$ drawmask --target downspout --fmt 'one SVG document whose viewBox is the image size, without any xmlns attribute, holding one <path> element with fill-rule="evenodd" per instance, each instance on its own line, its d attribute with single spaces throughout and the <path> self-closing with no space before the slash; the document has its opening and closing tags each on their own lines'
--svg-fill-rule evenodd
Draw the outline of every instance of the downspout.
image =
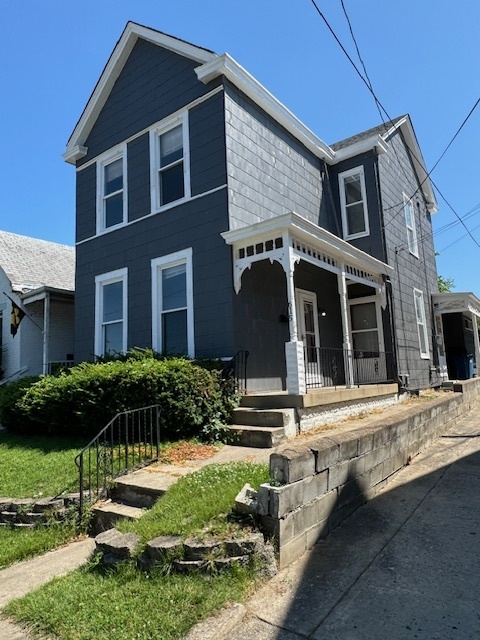
<svg viewBox="0 0 480 640">
<path fill-rule="evenodd" d="M 44 316 L 43 339 L 43 375 L 48 375 L 49 350 L 49 344 L 50 322 L 50 293 L 46 292 L 44 300 Z"/>
</svg>

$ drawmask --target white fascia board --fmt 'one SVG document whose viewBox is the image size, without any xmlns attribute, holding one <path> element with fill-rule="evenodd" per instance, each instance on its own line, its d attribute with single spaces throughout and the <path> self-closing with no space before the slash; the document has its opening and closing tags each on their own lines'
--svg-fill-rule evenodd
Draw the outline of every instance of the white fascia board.
<svg viewBox="0 0 480 640">
<path fill-rule="evenodd" d="M 379 154 L 387 153 L 389 149 L 388 145 L 379 134 L 352 144 L 335 152 L 335 157 L 331 164 L 336 164 L 340 162 L 376 148 Z"/>
<path fill-rule="evenodd" d="M 62 154 L 63 159 L 68 163 L 75 165 L 77 160 L 81 159 L 86 155 L 88 150 L 86 146 L 77 145 L 69 149 L 68 147 L 66 152 Z"/>
<path fill-rule="evenodd" d="M 216 54 L 205 50 L 167 35 L 129 21 L 126 27 L 115 47 L 79 120 L 67 144 L 67 148 L 63 156 L 66 162 L 74 164 L 76 159 L 83 156 L 75 157 L 75 149 L 81 149 L 87 151 L 83 144 L 88 136 L 127 60 L 137 40 L 141 38 L 203 64 L 216 58 Z"/>
<path fill-rule="evenodd" d="M 471 292 L 446 292 L 444 293 L 436 293 L 432 294 L 432 301 L 438 313 L 457 313 L 470 312 L 480 318 L 480 299 Z"/>
<path fill-rule="evenodd" d="M 330 161 L 335 157 L 334 151 L 319 138 L 261 84 L 228 54 L 225 53 L 195 69 L 198 79 L 207 84 L 212 80 L 222 75 L 226 78 L 259 106 L 319 158 Z"/>
<path fill-rule="evenodd" d="M 421 150 L 414 131 L 409 117 L 405 116 L 391 127 L 382 137 L 386 141 L 399 129 L 401 129 L 407 146 L 411 152 L 412 161 L 419 181 L 422 185 L 421 188 L 427 203 L 427 208 L 430 214 L 435 214 L 438 210 L 438 206 L 432 184 L 428 176 L 428 172 L 425 165 Z"/>
<path fill-rule="evenodd" d="M 45 298 L 48 294 L 52 294 L 55 296 L 70 298 L 73 302 L 74 295 L 74 291 L 65 289 L 61 289 L 54 287 L 47 286 L 43 286 L 36 289 L 19 295 L 19 298 L 23 301 L 25 305 L 30 304 L 37 301 Z"/>
<path fill-rule="evenodd" d="M 393 267 L 358 249 L 349 243 L 328 231 L 307 220 L 295 212 L 291 212 L 242 228 L 221 233 L 222 237 L 228 245 L 233 245 L 251 239 L 262 239 L 274 232 L 291 231 L 298 238 L 302 238 L 307 242 L 315 244 L 315 240 L 324 246 L 322 247 L 341 261 L 347 261 L 364 269 L 368 269 L 376 274 L 388 274 L 394 271 Z"/>
</svg>

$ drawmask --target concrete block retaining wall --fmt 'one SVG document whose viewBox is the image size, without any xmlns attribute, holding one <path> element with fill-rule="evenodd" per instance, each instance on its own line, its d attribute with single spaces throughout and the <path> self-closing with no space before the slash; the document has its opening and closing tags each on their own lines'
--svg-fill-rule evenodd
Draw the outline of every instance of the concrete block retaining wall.
<svg viewBox="0 0 480 640">
<path fill-rule="evenodd" d="M 272 482 L 261 485 L 258 496 L 258 510 L 264 529 L 275 538 L 279 554 L 279 565 L 283 568 L 298 558 L 321 538 L 325 536 L 362 504 L 373 498 L 389 477 L 404 466 L 415 456 L 445 432 L 452 421 L 471 408 L 480 397 L 480 379 L 474 379 L 453 385 L 454 394 L 413 407 L 400 417 L 384 419 L 369 427 L 321 437 L 307 445 L 289 445 L 269 458 Z"/>
</svg>

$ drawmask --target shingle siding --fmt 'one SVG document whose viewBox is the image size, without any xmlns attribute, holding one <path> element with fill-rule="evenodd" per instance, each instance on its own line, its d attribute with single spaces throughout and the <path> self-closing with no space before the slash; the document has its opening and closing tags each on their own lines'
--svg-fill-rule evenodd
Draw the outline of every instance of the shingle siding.
<svg viewBox="0 0 480 640">
<path fill-rule="evenodd" d="M 235 229 L 293 211 L 321 226 L 330 225 L 329 203 L 322 193 L 322 162 L 269 117 L 231 86 L 227 85 L 225 101 L 226 135 L 230 220 L 230 228 Z"/>
<path fill-rule="evenodd" d="M 127 169 L 128 191 L 128 220 L 132 221 L 147 215 L 151 212 L 150 182 L 149 135 L 147 133 L 129 142 L 127 148 Z"/>
<path fill-rule="evenodd" d="M 397 132 L 389 142 L 392 151 L 387 154 L 379 156 L 379 167 L 387 249 L 388 262 L 395 268 L 391 277 L 393 290 L 395 328 L 397 337 L 399 361 L 398 366 L 400 374 L 408 374 L 411 388 L 423 388 L 437 381 L 430 376 L 430 367 L 437 364 L 436 357 L 436 347 L 433 342 L 431 294 L 438 291 L 435 257 L 432 234 L 432 223 L 414 171 L 401 134 Z M 421 359 L 413 289 L 420 289 L 424 295 L 425 311 L 429 343 L 430 359 Z M 419 258 L 409 252 L 403 200 L 403 193 L 413 197 Z"/>
</svg>

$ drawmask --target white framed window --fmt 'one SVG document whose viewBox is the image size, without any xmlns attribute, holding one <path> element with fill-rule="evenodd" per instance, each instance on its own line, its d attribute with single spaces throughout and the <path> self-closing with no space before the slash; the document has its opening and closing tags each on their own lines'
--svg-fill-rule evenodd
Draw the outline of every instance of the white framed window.
<svg viewBox="0 0 480 640">
<path fill-rule="evenodd" d="M 404 194 L 404 207 L 406 224 L 407 232 L 407 237 L 409 250 L 411 254 L 418 258 L 418 247 L 416 230 L 415 219 L 415 210 L 413 201 L 409 199 Z"/>
<path fill-rule="evenodd" d="M 366 236 L 370 234 L 365 184 L 364 168 L 361 166 L 339 174 L 339 183 L 341 208 L 343 231 L 344 239 L 349 240 Z"/>
<path fill-rule="evenodd" d="M 152 280 L 152 347 L 160 353 L 195 356 L 194 338 L 193 283 L 192 260 L 192 248 L 184 250 L 151 260 Z"/>
<path fill-rule="evenodd" d="M 154 128 L 150 133 L 151 198 L 152 211 L 156 212 L 166 207 L 174 205 L 189 198 L 191 194 L 190 185 L 190 173 L 188 111 Z"/>
<path fill-rule="evenodd" d="M 127 351 L 127 297 L 128 269 L 125 268 L 95 276 L 95 355 L 102 356 L 109 354 L 122 353 Z"/>
<path fill-rule="evenodd" d="M 427 327 L 426 321 L 425 308 L 423 292 L 417 289 L 413 289 L 414 297 L 414 301 L 417 325 L 418 329 L 420 352 L 421 358 L 426 359 L 430 358 Z"/>
<path fill-rule="evenodd" d="M 127 152 L 126 145 L 122 145 L 102 156 L 97 162 L 97 234 L 123 225 L 127 222 Z"/>
</svg>

